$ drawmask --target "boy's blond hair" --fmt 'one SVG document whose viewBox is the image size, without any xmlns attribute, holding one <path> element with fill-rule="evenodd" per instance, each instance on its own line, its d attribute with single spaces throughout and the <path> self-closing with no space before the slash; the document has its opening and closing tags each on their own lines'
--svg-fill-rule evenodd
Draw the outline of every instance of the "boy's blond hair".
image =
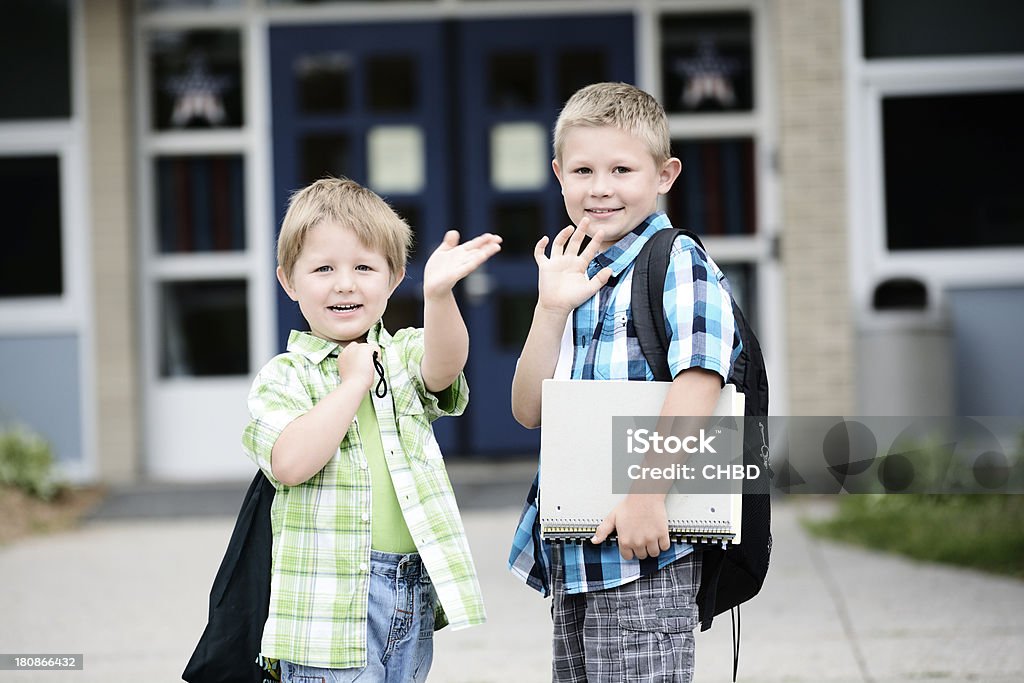
<svg viewBox="0 0 1024 683">
<path fill-rule="evenodd" d="M 405 269 L 412 240 L 412 231 L 406 222 L 376 193 L 347 178 L 325 178 L 316 181 L 291 196 L 278 239 L 277 252 L 278 265 L 289 282 L 296 262 L 301 254 L 308 231 L 324 221 L 333 222 L 352 230 L 363 245 L 385 257 L 393 279 Z"/>
<path fill-rule="evenodd" d="M 643 142 L 659 166 L 671 157 L 667 116 L 661 104 L 648 93 L 630 84 L 609 82 L 593 84 L 580 89 L 567 101 L 560 113 L 555 125 L 553 142 L 555 159 L 560 161 L 566 135 L 571 128 L 579 126 L 599 127 L 604 126 L 614 126 L 637 138 Z"/>
</svg>

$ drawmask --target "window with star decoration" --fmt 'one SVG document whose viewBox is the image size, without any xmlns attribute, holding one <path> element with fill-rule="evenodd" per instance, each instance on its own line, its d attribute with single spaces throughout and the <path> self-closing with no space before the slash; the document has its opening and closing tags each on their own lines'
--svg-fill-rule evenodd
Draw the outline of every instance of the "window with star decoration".
<svg viewBox="0 0 1024 683">
<path fill-rule="evenodd" d="M 752 46 L 752 22 L 749 12 L 708 14 L 687 13 L 664 15 L 661 19 L 661 58 L 663 103 L 668 113 L 673 114 L 721 112 L 747 112 L 754 109 Z"/>
</svg>

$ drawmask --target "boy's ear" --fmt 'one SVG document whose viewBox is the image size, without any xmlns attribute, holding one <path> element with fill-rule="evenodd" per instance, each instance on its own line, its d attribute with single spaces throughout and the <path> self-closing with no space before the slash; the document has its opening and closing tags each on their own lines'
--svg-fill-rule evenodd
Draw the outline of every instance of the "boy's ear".
<svg viewBox="0 0 1024 683">
<path fill-rule="evenodd" d="M 405 268 L 402 268 L 398 273 L 393 276 L 391 285 L 388 297 L 390 298 L 394 293 L 397 288 L 405 278 L 406 272 Z"/>
<path fill-rule="evenodd" d="M 553 171 L 557 178 L 560 185 L 564 188 L 560 165 L 559 164 L 557 158 L 552 160 L 552 167 Z"/>
<path fill-rule="evenodd" d="M 298 300 L 294 289 L 290 284 L 287 277 L 282 268 L 279 265 L 276 270 L 276 275 L 279 282 L 282 287 L 291 300 L 296 301 Z"/>
<path fill-rule="evenodd" d="M 678 177 L 681 171 L 681 162 L 678 158 L 672 157 L 664 162 L 660 171 L 659 178 L 659 194 L 666 194 L 671 188 L 673 184 Z"/>
</svg>

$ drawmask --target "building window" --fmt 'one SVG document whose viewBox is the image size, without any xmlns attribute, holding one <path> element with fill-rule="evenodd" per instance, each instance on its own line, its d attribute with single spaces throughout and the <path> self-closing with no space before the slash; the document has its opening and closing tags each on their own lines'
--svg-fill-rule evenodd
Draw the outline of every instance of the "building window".
<svg viewBox="0 0 1024 683">
<path fill-rule="evenodd" d="M 246 375 L 250 372 L 249 361 L 247 294 L 247 283 L 242 280 L 164 282 L 161 287 L 161 331 L 161 377 Z"/>
<path fill-rule="evenodd" d="M 862 0 L 863 50 L 866 59 L 1005 54 L 1024 53 L 1024 4 L 1017 0 L 985 0 L 981 2 L 965 2 L 961 0 Z"/>
<path fill-rule="evenodd" d="M 188 253 L 218 251 L 241 251 L 245 249 L 244 167 L 241 155 L 219 156 L 168 156 L 156 158 L 158 244 L 160 253 Z"/>
<path fill-rule="evenodd" d="M 204 30 L 155 30 L 149 37 L 151 80 L 152 124 L 157 131 L 190 128 L 237 128 L 243 125 L 243 89 L 240 36 L 237 30 Z"/>
<path fill-rule="evenodd" d="M 754 144 L 751 138 L 673 140 L 673 154 L 682 161 L 682 170 L 667 198 L 667 212 L 674 226 L 686 228 L 703 235 L 748 235 L 756 233 L 757 219 Z"/>
<path fill-rule="evenodd" d="M 668 113 L 724 112 L 750 112 L 754 107 L 751 17 L 748 13 L 702 14 L 665 15 L 661 19 L 662 52 L 661 56 L 663 100 Z"/>
<path fill-rule="evenodd" d="M 1024 156 L 1024 91 L 922 96 L 889 96 L 882 99 L 886 232 L 888 249 L 899 250 L 1024 245 L 1024 197 L 1020 184 L 1020 161 Z"/>
<path fill-rule="evenodd" d="M 64 293 L 61 205 L 60 159 L 55 155 L 0 157 L 0 205 L 5 207 L 4 247 L 0 251 L 0 298 L 60 296 Z"/>
<path fill-rule="evenodd" d="M 32 119 L 65 119 L 71 116 L 70 8 L 67 0 L 6 0 L 3 4 L 3 21 L 0 25 L 0 93 L 0 121 Z"/>
</svg>

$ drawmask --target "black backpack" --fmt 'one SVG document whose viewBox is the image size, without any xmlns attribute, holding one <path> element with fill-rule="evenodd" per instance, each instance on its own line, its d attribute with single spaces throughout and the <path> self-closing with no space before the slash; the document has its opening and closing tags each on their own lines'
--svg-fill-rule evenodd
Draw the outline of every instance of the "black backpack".
<svg viewBox="0 0 1024 683">
<path fill-rule="evenodd" d="M 272 540 L 270 510 L 276 491 L 262 471 L 258 471 L 247 491 L 226 551 L 210 592 L 208 624 L 181 678 L 190 683 L 262 683 L 265 679 L 263 670 L 257 663 L 263 631 L 269 610 Z"/>
<path fill-rule="evenodd" d="M 742 542 L 723 551 L 719 546 L 707 546 L 702 552 L 702 577 L 697 599 L 702 632 L 709 629 L 714 617 L 750 599 L 759 592 L 767 573 L 772 543 L 770 528 L 770 470 L 768 466 L 768 381 L 759 342 L 733 297 L 731 306 L 742 341 L 742 349 L 728 379 L 745 397 L 745 424 L 743 450 L 744 465 L 756 464 L 766 475 L 753 480 L 744 480 L 741 531 Z M 700 239 L 690 231 L 676 228 L 657 231 L 642 248 L 635 262 L 631 290 L 631 310 L 636 333 L 644 355 L 657 381 L 672 381 L 667 361 L 668 338 L 664 319 L 663 294 L 672 245 L 679 235 L 686 235 L 706 254 Z"/>
</svg>

